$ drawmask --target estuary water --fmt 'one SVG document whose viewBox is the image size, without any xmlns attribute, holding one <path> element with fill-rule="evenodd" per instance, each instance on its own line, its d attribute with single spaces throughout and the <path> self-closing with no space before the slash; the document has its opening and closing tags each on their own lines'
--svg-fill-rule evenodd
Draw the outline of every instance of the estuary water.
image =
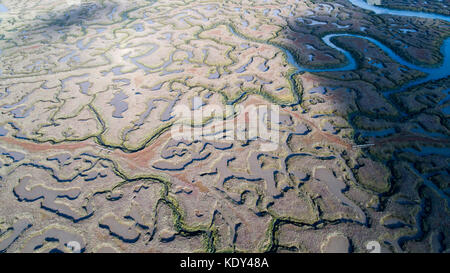
<svg viewBox="0 0 450 273">
<path fill-rule="evenodd" d="M 368 36 L 346 33 L 334 33 L 322 37 L 322 41 L 330 47 L 335 49 L 342 53 L 346 58 L 347 61 L 345 65 L 335 68 L 313 69 L 298 64 L 291 52 L 282 47 L 278 47 L 286 54 L 288 62 L 298 70 L 294 73 L 303 72 L 321 72 L 344 71 L 349 71 L 357 69 L 357 64 L 355 60 L 349 52 L 339 47 L 332 42 L 332 38 L 339 37 L 354 37 L 368 40 L 380 48 L 393 60 L 411 69 L 417 70 L 426 73 L 428 76 L 411 81 L 404 85 L 394 90 L 387 90 L 382 93 L 386 96 L 395 93 L 404 91 L 410 87 L 430 81 L 442 79 L 448 77 L 450 74 L 450 37 L 444 40 L 443 44 L 440 49 L 443 56 L 443 61 L 437 66 L 423 66 L 414 64 L 407 61 L 394 52 L 394 51 L 377 40 Z M 408 11 L 391 9 L 378 6 L 369 5 L 364 0 L 348 0 L 354 5 L 366 10 L 372 11 L 378 14 L 387 14 L 391 15 L 415 17 L 431 19 L 438 19 L 450 22 L 450 17 L 448 16 L 432 13 Z"/>
<path fill-rule="evenodd" d="M 450 22 L 450 16 L 447 16 L 439 14 L 433 13 L 413 11 L 402 10 L 386 8 L 384 7 L 371 5 L 366 2 L 367 1 L 361 0 L 349 0 L 352 4 L 360 8 L 371 11 L 377 14 L 384 14 L 401 16 L 414 17 L 430 19 L 436 19 L 443 20 L 449 22 Z"/>
<path fill-rule="evenodd" d="M 4 5 L 0 3 L 0 13 L 3 12 L 8 12 L 8 8 L 7 10 L 6 6 L 4 6 Z"/>
</svg>

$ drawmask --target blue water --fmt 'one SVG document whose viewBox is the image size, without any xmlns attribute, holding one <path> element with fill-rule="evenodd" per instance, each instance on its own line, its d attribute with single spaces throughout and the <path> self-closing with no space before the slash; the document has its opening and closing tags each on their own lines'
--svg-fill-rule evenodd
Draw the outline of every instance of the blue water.
<svg viewBox="0 0 450 273">
<path fill-rule="evenodd" d="M 107 16 L 110 21 L 114 20 L 113 19 L 113 17 L 117 10 L 117 6 L 115 6 Z"/>
<path fill-rule="evenodd" d="M 428 74 L 428 76 L 409 83 L 407 86 L 415 85 L 432 80 L 441 79 L 447 77 L 450 73 L 450 38 L 447 38 L 441 48 L 441 51 L 444 57 L 443 63 L 438 67 L 426 67 L 413 64 L 403 59 L 389 48 L 380 42 L 372 38 L 366 36 L 353 34 L 330 34 L 323 37 L 322 40 L 329 46 L 339 51 L 344 54 L 348 61 L 347 65 L 339 68 L 329 69 L 309 69 L 299 66 L 295 61 L 291 53 L 284 51 L 287 53 L 289 62 L 295 64 L 299 71 L 316 72 L 339 71 L 353 70 L 357 68 L 356 62 L 350 53 L 341 48 L 338 47 L 331 42 L 331 39 L 335 37 L 354 37 L 368 40 L 369 41 L 377 46 L 385 52 L 391 59 L 411 69 L 414 69 Z"/>
<path fill-rule="evenodd" d="M 8 11 L 7 7 L 0 3 L 0 12 L 8 12 Z"/>
<path fill-rule="evenodd" d="M 393 128 L 388 128 L 388 129 L 376 131 L 368 131 L 362 130 L 358 131 L 363 135 L 361 136 L 368 137 L 385 137 L 389 135 L 392 135 L 396 133 L 396 130 Z"/>
<path fill-rule="evenodd" d="M 438 67 L 424 67 L 415 65 L 405 61 L 398 57 L 389 56 L 396 61 L 408 67 L 408 68 L 415 69 L 428 74 L 426 77 L 420 78 L 416 80 L 412 81 L 398 89 L 385 92 L 385 95 L 391 95 L 389 94 L 400 92 L 410 87 L 424 83 L 430 81 L 442 79 L 448 77 L 450 74 L 450 38 L 447 38 L 441 47 L 441 52 L 444 57 L 442 64 Z"/>
<path fill-rule="evenodd" d="M 428 74 L 426 77 L 413 81 L 402 87 L 403 90 L 411 86 L 434 80 L 445 78 L 450 74 L 450 38 L 446 39 L 441 47 L 441 51 L 444 57 L 443 63 L 438 67 L 426 67 L 413 64 L 405 60 L 395 53 L 389 48 L 380 42 L 372 38 L 363 35 L 347 34 L 330 34 L 323 37 L 322 39 L 324 43 L 342 53 L 347 58 L 347 65 L 338 68 L 328 69 L 310 69 L 300 66 L 296 61 L 292 54 L 287 50 L 280 47 L 285 53 L 290 64 L 297 68 L 298 72 L 320 72 L 343 71 L 355 70 L 357 67 L 356 62 L 350 53 L 332 43 L 331 39 L 335 37 L 353 37 L 365 39 L 375 44 L 387 54 L 393 60 L 411 69 L 414 69 Z M 420 12 L 397 10 L 393 10 L 376 6 L 372 6 L 361 0 L 348 0 L 354 5 L 364 9 L 373 11 L 379 14 L 387 14 L 403 16 L 411 16 L 423 18 L 440 19 L 450 22 L 450 16 L 446 16 L 437 14 Z"/>
<path fill-rule="evenodd" d="M 103 33 L 106 29 L 107 28 L 97 28 L 95 29 L 97 33 L 98 34 Z"/>
<path fill-rule="evenodd" d="M 372 11 L 377 14 L 385 14 L 401 16 L 414 17 L 424 18 L 431 19 L 438 19 L 450 22 L 450 16 L 448 16 L 432 13 L 412 11 L 403 10 L 399 10 L 370 5 L 365 2 L 366 1 L 360 0 L 349 0 L 352 4 L 359 7 L 363 9 Z"/>
<path fill-rule="evenodd" d="M 128 110 L 128 103 L 123 101 L 129 97 L 121 91 L 120 92 L 115 94 L 114 98 L 111 100 L 110 104 L 114 106 L 116 108 L 115 109 L 112 115 L 115 118 L 123 118 L 122 113 L 123 113 Z"/>
<path fill-rule="evenodd" d="M 79 83 L 79 85 L 81 89 L 81 93 L 84 94 L 88 94 L 88 90 L 91 86 L 91 83 L 88 81 L 83 82 Z"/>
<path fill-rule="evenodd" d="M 449 106 L 442 108 L 442 112 L 446 115 L 450 115 L 450 106 Z"/>
<path fill-rule="evenodd" d="M 330 47 L 342 53 L 345 57 L 347 61 L 345 65 L 334 68 L 312 69 L 300 65 L 290 51 L 280 46 L 274 45 L 276 46 L 285 53 L 288 63 L 296 69 L 290 76 L 291 79 L 296 74 L 300 72 L 322 72 L 345 71 L 351 71 L 357 69 L 357 64 L 355 60 L 349 52 L 339 47 L 332 43 L 331 39 L 337 37 L 352 37 L 366 39 L 380 48 L 392 59 L 400 64 L 409 68 L 424 72 L 427 76 L 411 81 L 404 85 L 396 89 L 383 91 L 383 95 L 387 98 L 390 94 L 402 92 L 409 88 L 429 81 L 442 79 L 448 77 L 450 74 L 450 38 L 446 39 L 441 47 L 441 52 L 444 57 L 443 62 L 437 67 L 415 65 L 403 59 L 389 48 L 375 39 L 362 35 L 342 33 L 334 33 L 322 37 L 322 41 Z M 246 37 L 236 32 L 232 26 L 229 26 L 229 30 L 235 35 L 245 39 Z M 245 71 L 246 65 L 237 70 L 236 72 L 241 73 Z M 401 115 L 405 116 L 406 114 L 401 111 L 401 109 L 397 109 Z M 443 109 L 444 114 L 449 111 L 448 107 Z"/>
<path fill-rule="evenodd" d="M 143 24 L 137 24 L 133 25 L 133 26 L 136 32 L 140 32 L 144 31 L 144 29 Z"/>
<path fill-rule="evenodd" d="M 438 187 L 431 181 L 428 178 L 433 174 L 423 174 L 418 171 L 414 166 L 415 165 L 411 164 L 411 168 L 415 173 L 417 175 L 422 178 L 425 185 L 436 192 L 442 199 L 446 200 L 448 205 L 450 206 L 450 198 L 449 196 L 445 194 L 445 192 Z"/>
<path fill-rule="evenodd" d="M 446 39 L 441 47 L 441 51 L 444 57 L 443 63 L 437 67 L 428 67 L 415 65 L 403 59 L 389 48 L 380 42 L 370 37 L 361 35 L 340 33 L 338 33 L 325 35 L 322 39 L 324 43 L 342 53 L 345 57 L 347 61 L 346 65 L 335 68 L 313 69 L 301 66 L 296 60 L 290 51 L 282 47 L 277 47 L 285 53 L 289 64 L 296 68 L 296 73 L 301 72 L 322 72 L 345 71 L 349 71 L 357 69 L 357 64 L 355 60 L 349 52 L 339 47 L 332 43 L 331 39 L 337 37 L 354 37 L 368 40 L 379 47 L 381 49 L 393 60 L 411 69 L 414 69 L 426 73 L 427 76 L 411 82 L 401 88 L 403 90 L 411 86 L 434 80 L 445 78 L 450 74 L 450 38 Z M 231 27 L 229 27 L 230 31 L 237 36 L 242 37 Z M 397 92 L 400 90 L 394 90 L 389 93 Z"/>
<path fill-rule="evenodd" d="M 435 138 L 448 138 L 448 136 L 447 135 L 435 132 L 429 132 L 425 130 L 422 128 L 415 128 L 410 130 L 411 132 L 420 134 L 430 136 L 428 137 Z"/>
<path fill-rule="evenodd" d="M 404 148 L 403 150 L 406 152 L 414 153 L 416 155 L 421 156 L 425 156 L 434 154 L 437 155 L 450 156 L 450 148 L 437 147 L 427 146 L 421 146 L 420 148 L 421 150 L 419 151 L 415 149 L 411 148 Z"/>
</svg>

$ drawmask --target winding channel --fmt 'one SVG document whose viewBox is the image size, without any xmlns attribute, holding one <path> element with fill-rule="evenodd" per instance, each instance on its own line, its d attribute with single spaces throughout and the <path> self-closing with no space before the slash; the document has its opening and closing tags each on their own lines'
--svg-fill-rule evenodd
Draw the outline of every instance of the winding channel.
<svg viewBox="0 0 450 273">
<path fill-rule="evenodd" d="M 411 69 L 417 70 L 426 73 L 427 76 L 409 82 L 394 90 L 382 91 L 383 95 L 389 100 L 389 95 L 395 93 L 402 92 L 411 87 L 417 85 L 430 81 L 446 78 L 450 75 L 450 37 L 445 39 L 440 49 L 443 57 L 443 61 L 438 67 L 420 66 L 411 63 L 403 59 L 382 43 L 372 38 L 366 36 L 353 34 L 341 33 L 335 33 L 322 37 L 322 42 L 344 54 L 347 60 L 347 64 L 339 68 L 318 70 L 308 69 L 299 65 L 288 50 L 281 48 L 285 53 L 290 64 L 297 68 L 297 73 L 305 71 L 310 72 L 343 71 L 348 71 L 357 69 L 357 65 L 355 60 L 349 52 L 335 45 L 331 40 L 333 37 L 354 37 L 368 40 L 380 48 L 393 60 Z M 362 9 L 374 12 L 376 14 L 385 14 L 397 16 L 403 16 L 442 20 L 450 23 L 450 17 L 440 14 L 391 9 L 367 4 L 364 0 L 349 0 L 350 3 Z M 423 179 L 426 186 L 433 190 L 450 205 L 450 197 L 430 181 L 428 178 L 431 174 L 420 174 L 412 165 L 412 169 Z M 438 154 L 449 155 L 448 150 L 439 148 L 423 147 L 421 152 L 409 148 L 408 152 L 418 153 L 429 152 L 433 154 Z M 423 233 L 420 224 L 418 233 L 410 237 L 406 236 L 399 238 L 398 242 L 413 239 Z M 416 216 L 420 218 L 422 211 Z M 440 152 L 436 152 L 436 150 L 440 149 Z"/>
<path fill-rule="evenodd" d="M 373 12 L 377 14 L 384 14 L 400 16 L 415 17 L 429 19 L 436 19 L 443 20 L 449 22 L 450 22 L 450 16 L 441 15 L 441 14 L 422 12 L 403 10 L 392 9 L 379 6 L 375 6 L 369 4 L 363 0 L 349 0 L 349 2 L 358 7 L 362 9 L 368 10 Z"/>
<path fill-rule="evenodd" d="M 335 68 L 319 69 L 311 69 L 300 65 L 296 60 L 290 51 L 280 46 L 276 46 L 285 53 L 289 64 L 296 68 L 290 76 L 290 81 L 294 83 L 293 76 L 302 72 L 319 72 L 350 71 L 358 69 L 357 62 L 349 52 L 335 45 L 332 41 L 333 38 L 342 37 L 352 37 L 365 39 L 379 47 L 393 60 L 411 69 L 417 70 L 426 73 L 427 76 L 411 81 L 395 90 L 389 90 L 383 91 L 384 96 L 388 96 L 393 93 L 401 92 L 413 86 L 430 81 L 446 78 L 450 75 L 450 38 L 445 39 L 441 48 L 443 59 L 442 63 L 435 67 L 415 65 L 403 59 L 392 50 L 377 40 L 367 36 L 347 33 L 333 33 L 322 37 L 322 41 L 328 46 L 338 51 L 344 55 L 347 61 L 344 65 Z M 376 14 L 382 14 L 442 20 L 450 23 L 450 16 L 431 13 L 390 9 L 378 6 L 373 6 L 368 4 L 362 0 L 348 0 L 351 4 L 362 9 L 374 12 Z M 437 192 L 440 196 L 450 202 L 450 199 L 428 179 L 429 175 L 416 172 L 416 174 L 422 177 L 426 186 Z M 428 147 L 428 149 L 425 148 L 422 152 L 418 152 L 409 148 L 404 151 L 415 153 L 419 155 L 424 155 L 427 153 L 448 155 L 448 150 L 444 149 L 437 150 Z M 401 237 L 399 241 L 411 240 L 420 235 L 422 231 L 420 226 L 417 234 L 410 237 Z M 229 28 L 233 34 L 248 40 L 244 35 L 238 34 L 230 24 Z M 0 12 L 9 12 L 6 7 L 0 4 Z M 420 222 L 422 210 L 417 216 Z M 154 49 L 151 49 L 147 54 L 153 53 Z M 338 194 L 343 190 L 338 189 Z M 257 162 L 254 159 L 250 162 Z M 138 63 L 134 59 L 133 63 Z M 417 170 L 412 166 L 412 170 Z M 123 16 L 127 16 L 126 12 Z M 116 11 L 113 9 L 112 13 Z M 18 154 L 15 156 L 22 156 Z"/>
<path fill-rule="evenodd" d="M 332 33 L 322 37 L 322 41 L 328 46 L 340 52 L 345 56 L 347 61 L 345 65 L 336 68 L 316 69 L 311 69 L 299 64 L 291 52 L 282 46 L 275 45 L 286 54 L 286 57 L 289 64 L 297 69 L 290 75 L 290 79 L 293 84 L 294 80 L 293 77 L 297 74 L 303 72 L 319 72 L 350 71 L 358 69 L 357 62 L 349 52 L 339 47 L 332 42 L 332 39 L 338 37 L 352 37 L 365 39 L 379 47 L 393 60 L 411 69 L 420 71 L 426 74 L 427 76 L 413 80 L 393 90 L 386 90 L 382 91 L 383 95 L 389 100 L 389 95 L 407 90 L 409 88 L 420 84 L 445 78 L 450 75 L 450 37 L 445 39 L 440 49 L 443 59 L 439 66 L 421 66 L 413 64 L 405 60 L 384 44 L 373 38 L 367 36 L 347 33 Z M 349 2 L 358 7 L 367 10 L 375 12 L 377 14 L 386 14 L 398 16 L 404 16 L 443 20 L 450 23 L 450 16 L 441 15 L 439 14 L 401 10 L 390 9 L 377 6 L 368 5 L 364 0 L 349 0 Z M 438 188 L 423 175 L 421 175 L 424 180 L 424 184 L 436 192 L 442 198 L 450 204 L 450 199 L 443 191 Z M 244 39 L 248 39 L 244 35 L 237 33 L 233 27 L 229 24 L 229 28 L 232 33 Z M 423 151 L 428 151 L 432 147 L 423 147 Z M 443 154 L 448 155 L 448 151 L 446 148 Z M 407 115 L 402 112 L 396 107 L 403 116 Z"/>
<path fill-rule="evenodd" d="M 445 39 L 440 49 L 443 59 L 439 66 L 421 66 L 408 62 L 397 54 L 391 49 L 382 43 L 375 39 L 367 36 L 341 32 L 326 35 L 322 37 L 322 41 L 328 46 L 338 51 L 344 55 L 347 61 L 345 65 L 335 68 L 313 69 L 300 65 L 290 51 L 281 46 L 275 45 L 286 54 L 287 60 L 289 64 L 296 68 L 291 77 L 301 72 L 325 72 L 348 71 L 356 70 L 358 66 L 356 61 L 350 53 L 344 49 L 339 47 L 332 42 L 332 38 L 343 37 L 352 37 L 365 39 L 379 47 L 392 59 L 402 65 L 414 70 L 420 71 L 428 75 L 427 76 L 411 81 L 394 90 L 386 90 L 382 92 L 386 98 L 391 94 L 404 91 L 413 86 L 427 82 L 447 78 L 450 74 L 450 37 Z M 450 22 L 450 16 L 440 15 L 440 14 L 389 9 L 378 6 L 373 6 L 368 4 L 362 0 L 348 0 L 354 5 L 360 8 L 374 12 L 377 14 L 386 14 L 400 16 L 406 16 L 442 20 Z M 244 39 L 248 39 L 243 35 L 235 31 L 234 27 L 229 26 L 230 31 L 234 34 Z"/>
<path fill-rule="evenodd" d="M 377 40 L 367 36 L 347 33 L 333 33 L 322 37 L 322 41 L 328 46 L 342 53 L 347 58 L 347 64 L 343 66 L 335 68 L 319 69 L 312 69 L 299 65 L 293 55 L 286 48 L 278 47 L 286 54 L 288 62 L 298 70 L 294 73 L 305 72 L 322 72 L 345 71 L 357 70 L 357 63 L 350 53 L 334 44 L 331 40 L 337 37 L 354 37 L 368 40 L 380 48 L 393 60 L 411 69 L 420 71 L 427 74 L 427 76 L 411 81 L 397 89 L 382 92 L 386 95 L 403 91 L 410 87 L 430 81 L 442 79 L 450 75 L 450 37 L 445 39 L 440 49 L 443 56 L 443 61 L 438 67 L 426 66 L 421 66 L 413 64 L 405 60 L 388 47 Z M 402 16 L 414 16 L 422 18 L 439 19 L 450 22 L 450 16 L 446 16 L 432 13 L 417 12 L 398 10 L 393 10 L 376 6 L 372 6 L 361 0 L 348 0 L 354 5 L 364 9 L 376 12 L 378 14 L 388 14 Z"/>
</svg>

